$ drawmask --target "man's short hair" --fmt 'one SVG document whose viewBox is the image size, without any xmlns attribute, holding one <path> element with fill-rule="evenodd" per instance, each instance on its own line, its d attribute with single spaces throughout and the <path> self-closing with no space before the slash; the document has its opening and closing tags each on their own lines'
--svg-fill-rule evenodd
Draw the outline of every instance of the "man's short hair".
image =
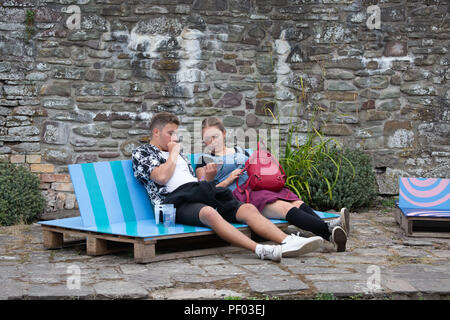
<svg viewBox="0 0 450 320">
<path fill-rule="evenodd" d="M 178 127 L 180 123 L 178 117 L 174 114 L 167 112 L 160 112 L 153 116 L 150 123 L 150 135 L 154 134 L 153 133 L 154 128 L 157 128 L 161 130 L 166 124 L 171 123 L 176 124 Z"/>
</svg>

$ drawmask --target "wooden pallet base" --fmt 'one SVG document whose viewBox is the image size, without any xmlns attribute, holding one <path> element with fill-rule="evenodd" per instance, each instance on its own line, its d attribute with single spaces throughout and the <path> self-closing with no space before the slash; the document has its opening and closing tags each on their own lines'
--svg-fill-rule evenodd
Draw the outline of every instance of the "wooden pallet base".
<svg viewBox="0 0 450 320">
<path fill-rule="evenodd" d="M 398 224 L 408 237 L 427 237 L 446 238 L 450 238 L 450 219 L 446 218 L 432 217 L 409 217 L 405 216 L 399 208 L 396 208 L 395 213 L 395 218 Z"/>
<path fill-rule="evenodd" d="M 212 231 L 161 237 L 157 239 L 150 240 L 146 240 L 139 238 L 107 234 L 49 226 L 42 226 L 43 230 L 43 246 L 47 249 L 60 249 L 68 245 L 64 240 L 64 235 L 86 237 L 86 254 L 94 256 L 105 255 L 133 247 L 134 259 L 135 263 L 147 263 L 159 261 L 191 257 L 225 253 L 243 250 L 242 248 L 234 247 L 229 245 L 222 240 Z M 251 238 L 251 230 L 248 228 L 238 229 Z M 193 250 L 185 250 L 190 247 L 198 247 Z M 286 227 L 288 224 L 283 224 L 278 227 Z M 215 243 L 221 247 L 213 247 Z M 174 247 L 182 250 L 174 251 Z M 205 244 L 209 246 L 204 249 Z M 193 244 L 197 241 L 197 245 Z"/>
</svg>

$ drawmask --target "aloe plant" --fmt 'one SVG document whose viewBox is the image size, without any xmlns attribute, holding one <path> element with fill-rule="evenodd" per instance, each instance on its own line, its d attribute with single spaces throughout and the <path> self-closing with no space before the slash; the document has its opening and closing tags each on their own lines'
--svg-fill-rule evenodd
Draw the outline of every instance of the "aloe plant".
<svg viewBox="0 0 450 320">
<path fill-rule="evenodd" d="M 337 153 L 332 151 L 335 147 L 342 148 L 337 140 L 333 138 L 326 138 L 315 126 L 317 116 L 324 109 L 317 105 L 312 105 L 312 116 L 308 125 L 305 143 L 300 144 L 297 136 L 294 143 L 293 140 L 296 124 L 290 116 L 291 122 L 288 127 L 288 133 L 286 141 L 284 156 L 279 159 L 285 171 L 287 177 L 286 186 L 295 193 L 302 199 L 306 201 L 311 200 L 311 190 L 308 181 L 311 178 L 319 177 L 326 183 L 327 187 L 326 195 L 331 199 L 333 198 L 333 189 L 339 177 L 342 161 L 348 162 L 353 171 L 353 176 L 355 176 L 355 171 L 351 162 L 341 153 Z M 330 161 L 336 168 L 336 172 L 333 178 L 326 177 L 318 168 L 318 164 L 325 160 Z M 299 91 L 297 98 L 297 107 L 301 108 L 308 99 L 302 77 L 300 78 Z M 278 127 L 280 127 L 280 116 L 276 117 L 270 109 L 265 109 L 278 123 Z M 294 107 L 291 112 L 292 115 Z"/>
</svg>

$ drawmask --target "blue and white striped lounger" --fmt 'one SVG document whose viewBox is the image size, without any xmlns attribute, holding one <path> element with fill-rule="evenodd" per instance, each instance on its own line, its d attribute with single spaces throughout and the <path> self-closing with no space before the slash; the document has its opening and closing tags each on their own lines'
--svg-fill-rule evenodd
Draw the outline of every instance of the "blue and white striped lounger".
<svg viewBox="0 0 450 320">
<path fill-rule="evenodd" d="M 396 217 L 397 221 L 408 236 L 437 236 L 450 237 L 450 179 L 426 178 L 411 178 L 399 177 L 399 200 L 397 203 L 398 208 Z M 428 223 L 430 231 L 433 224 L 440 232 L 432 234 L 421 232 L 415 232 L 415 228 Z"/>
<path fill-rule="evenodd" d="M 155 244 L 158 240 L 215 234 L 210 228 L 178 224 L 172 227 L 166 227 L 162 224 L 156 224 L 153 211 L 153 207 L 143 185 L 134 178 L 131 160 L 124 160 L 120 161 L 103 162 L 68 165 L 81 216 L 77 217 L 40 222 L 44 229 L 44 247 L 51 249 L 63 247 L 63 233 L 81 233 L 87 236 L 87 254 L 98 255 L 108 253 L 107 246 L 107 241 L 129 242 L 134 244 L 135 262 L 147 262 L 164 259 L 155 255 Z M 338 216 L 334 214 L 317 212 L 323 218 L 332 218 Z M 248 226 L 243 224 L 233 224 L 239 229 L 249 232 Z M 271 220 L 280 226 L 284 226 L 288 223 L 283 220 Z M 195 164 L 196 155 L 191 155 L 191 161 Z M 202 255 L 198 251 L 195 255 Z"/>
</svg>

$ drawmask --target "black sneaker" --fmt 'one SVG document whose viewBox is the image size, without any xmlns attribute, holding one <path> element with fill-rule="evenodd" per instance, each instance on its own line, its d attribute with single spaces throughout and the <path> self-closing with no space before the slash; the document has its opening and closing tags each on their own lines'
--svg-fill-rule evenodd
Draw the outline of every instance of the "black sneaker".
<svg viewBox="0 0 450 320">
<path fill-rule="evenodd" d="M 335 244 L 337 248 L 337 252 L 344 252 L 346 249 L 347 235 L 345 231 L 342 227 L 338 226 L 337 226 L 333 228 L 333 229 L 331 237 L 331 242 Z"/>
</svg>

